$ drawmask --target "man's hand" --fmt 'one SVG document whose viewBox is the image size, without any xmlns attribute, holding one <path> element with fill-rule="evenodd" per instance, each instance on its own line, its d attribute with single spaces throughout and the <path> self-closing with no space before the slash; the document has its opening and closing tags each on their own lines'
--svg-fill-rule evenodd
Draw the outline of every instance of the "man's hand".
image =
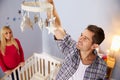
<svg viewBox="0 0 120 80">
<path fill-rule="evenodd" d="M 54 4 L 53 0 L 47 0 L 47 2 L 53 5 L 53 15 L 56 19 L 55 20 L 55 24 L 54 24 L 56 28 L 61 27 L 61 22 L 57 12 Z M 51 12 L 47 12 L 47 15 L 48 21 L 51 17 Z"/>
<path fill-rule="evenodd" d="M 56 34 L 54 34 L 57 40 L 58 39 L 63 39 L 66 34 L 66 33 L 62 27 L 57 28 L 54 32 Z"/>
<path fill-rule="evenodd" d="M 47 2 L 51 3 L 52 4 L 53 4 L 53 0 L 47 0 Z"/>
</svg>

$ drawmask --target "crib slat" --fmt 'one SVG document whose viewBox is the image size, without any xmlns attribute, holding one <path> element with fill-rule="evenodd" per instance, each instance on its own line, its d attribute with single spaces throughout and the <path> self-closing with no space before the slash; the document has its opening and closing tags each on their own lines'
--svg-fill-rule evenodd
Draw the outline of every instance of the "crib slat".
<svg viewBox="0 0 120 80">
<path fill-rule="evenodd" d="M 34 60 L 32 58 L 32 77 L 34 74 L 34 62 L 33 64 Z"/>
<path fill-rule="evenodd" d="M 29 71 L 29 76 L 31 79 L 31 68 L 30 67 L 31 67 L 29 63 L 29 68 L 28 67 Z"/>
<path fill-rule="evenodd" d="M 17 68 L 18 74 L 18 76 L 19 80 L 21 80 L 20 73 L 20 68 Z"/>
<path fill-rule="evenodd" d="M 14 79 L 17 80 L 16 77 L 16 70 L 13 71 Z"/>
<path fill-rule="evenodd" d="M 42 74 L 42 62 L 40 58 L 40 74 Z"/>
<path fill-rule="evenodd" d="M 26 65 L 25 70 L 26 76 L 26 80 L 30 80 L 28 79 L 29 75 L 28 77 L 28 73 L 27 69 L 28 71 L 27 66 L 29 65 Z"/>
<path fill-rule="evenodd" d="M 40 59 L 38 59 L 38 71 L 40 74 L 40 66 L 39 68 L 40 64 Z"/>
<path fill-rule="evenodd" d="M 22 75 L 23 80 L 25 80 L 24 72 L 23 70 Z"/>
<path fill-rule="evenodd" d="M 43 58 L 43 76 L 45 76 L 45 60 Z"/>
<path fill-rule="evenodd" d="M 37 71 L 37 57 L 35 57 L 35 74 Z"/>
</svg>

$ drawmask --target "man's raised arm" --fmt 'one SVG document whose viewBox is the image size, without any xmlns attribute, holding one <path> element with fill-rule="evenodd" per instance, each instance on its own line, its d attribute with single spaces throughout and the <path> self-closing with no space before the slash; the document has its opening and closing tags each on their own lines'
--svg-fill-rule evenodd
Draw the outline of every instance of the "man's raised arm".
<svg viewBox="0 0 120 80">
<path fill-rule="evenodd" d="M 54 0 L 46 0 L 53 5 L 53 16 L 56 17 L 54 26 L 56 29 L 54 32 L 54 36 L 55 34 L 56 39 L 63 39 L 66 34 L 63 28 L 62 27 L 60 19 L 55 7 L 55 5 L 53 1 Z M 48 12 L 47 14 L 49 19 L 50 16 L 49 15 L 50 13 Z"/>
</svg>

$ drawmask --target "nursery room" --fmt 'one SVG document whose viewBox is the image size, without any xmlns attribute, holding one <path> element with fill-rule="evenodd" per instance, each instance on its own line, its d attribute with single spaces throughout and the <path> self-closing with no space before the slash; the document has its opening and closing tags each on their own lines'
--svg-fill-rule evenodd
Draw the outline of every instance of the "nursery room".
<svg viewBox="0 0 120 80">
<path fill-rule="evenodd" d="M 101 0 L 97 1 L 93 0 L 39 0 L 0 0 L 0 80 L 120 80 L 120 76 L 117 74 L 120 74 L 120 17 L 120 0 Z M 97 35 L 97 39 L 92 37 L 97 31 L 93 32 L 93 28 L 101 30 L 101 34 Z M 13 45 L 16 52 L 16 56 L 11 52 L 14 52 Z M 94 62 L 98 59 L 98 61 L 95 65 Z M 11 56 L 6 54 L 12 54 L 12 59 Z M 14 66 L 11 68 L 6 66 Z M 5 43 L 3 38 L 5 38 Z"/>
</svg>

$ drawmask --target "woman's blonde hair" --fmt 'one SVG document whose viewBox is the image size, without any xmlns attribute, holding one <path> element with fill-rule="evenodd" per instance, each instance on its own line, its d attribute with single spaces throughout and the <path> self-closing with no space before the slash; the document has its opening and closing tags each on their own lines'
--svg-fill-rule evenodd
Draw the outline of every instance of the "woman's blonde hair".
<svg viewBox="0 0 120 80">
<path fill-rule="evenodd" d="M 8 29 L 9 30 L 10 30 L 12 35 L 11 40 L 11 42 L 17 49 L 19 52 L 19 48 L 17 43 L 13 36 L 13 34 L 11 28 L 8 26 L 4 26 L 1 28 L 0 35 L 0 40 L 1 38 L 0 44 L 0 48 L 2 55 L 5 55 L 5 51 L 7 43 L 4 35 Z"/>
</svg>

